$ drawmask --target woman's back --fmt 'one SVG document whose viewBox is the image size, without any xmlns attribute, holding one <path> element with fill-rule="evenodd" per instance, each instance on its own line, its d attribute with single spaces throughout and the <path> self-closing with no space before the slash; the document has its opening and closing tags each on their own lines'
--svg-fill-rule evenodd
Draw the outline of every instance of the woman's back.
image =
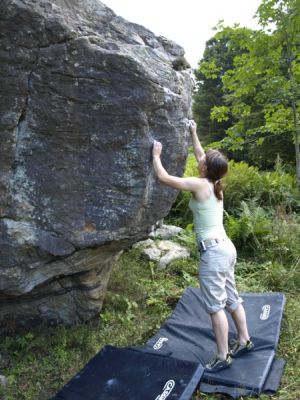
<svg viewBox="0 0 300 400">
<path fill-rule="evenodd" d="M 209 198 L 204 201 L 199 201 L 193 198 L 190 199 L 189 206 L 193 213 L 194 224 L 194 228 L 198 241 L 208 239 L 220 238 L 226 235 L 223 224 L 223 200 L 218 200 L 213 190 L 211 188 L 211 193 Z"/>
</svg>

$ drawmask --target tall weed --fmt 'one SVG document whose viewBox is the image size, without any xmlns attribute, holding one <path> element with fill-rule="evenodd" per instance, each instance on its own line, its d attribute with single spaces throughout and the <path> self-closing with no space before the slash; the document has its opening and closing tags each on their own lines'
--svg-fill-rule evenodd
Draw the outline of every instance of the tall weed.
<svg viewBox="0 0 300 400">
<path fill-rule="evenodd" d="M 266 286 L 269 290 L 274 291 L 281 291 L 285 292 L 294 293 L 299 292 L 300 288 L 300 274 L 299 265 L 295 264 L 288 266 L 289 265 L 284 265 L 275 261 L 270 261 L 265 263 L 261 267 L 260 280 L 262 285 Z"/>
</svg>

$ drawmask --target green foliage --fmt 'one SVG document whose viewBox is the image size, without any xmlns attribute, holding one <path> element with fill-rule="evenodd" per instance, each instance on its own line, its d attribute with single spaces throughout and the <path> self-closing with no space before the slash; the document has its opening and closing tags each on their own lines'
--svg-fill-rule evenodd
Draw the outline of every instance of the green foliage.
<svg viewBox="0 0 300 400">
<path fill-rule="evenodd" d="M 290 267 L 298 265 L 299 267 L 300 257 L 300 219 L 298 215 L 293 215 L 287 216 L 282 214 L 275 216 L 272 221 L 272 233 L 269 235 L 263 238 L 262 244 L 263 248 L 261 258 L 275 262 L 275 261 L 290 266 Z"/>
<path fill-rule="evenodd" d="M 229 236 L 238 248 L 240 248 L 244 251 L 251 249 L 252 251 L 261 248 L 262 239 L 267 235 L 271 234 L 271 222 L 266 211 L 262 208 L 254 205 L 256 203 L 247 203 L 242 201 L 238 216 L 236 217 L 228 215 L 227 219 L 225 223 L 225 228 Z"/>
<path fill-rule="evenodd" d="M 228 114 L 229 112 L 229 108 L 223 105 L 224 106 L 214 106 L 212 109 L 210 114 L 212 119 L 216 120 L 219 122 L 223 121 L 227 121 L 229 118 Z"/>
<path fill-rule="evenodd" d="M 224 181 L 225 188 L 224 193 L 224 204 L 225 208 L 228 212 L 235 213 L 235 211 L 240 205 L 242 200 L 246 200 L 255 198 L 257 194 L 261 192 L 263 188 L 262 187 L 260 178 L 260 174 L 257 168 L 249 165 L 244 162 L 236 163 L 232 161 L 229 164 L 229 171 Z"/>
<path fill-rule="evenodd" d="M 198 126 L 202 141 L 208 143 L 221 140 L 225 136 L 225 132 L 232 124 L 232 116 L 227 114 L 227 108 L 224 102 L 224 92 L 222 86 L 222 78 L 225 72 L 233 68 L 233 60 L 235 56 L 245 51 L 238 43 L 236 36 L 238 36 L 241 43 L 243 35 L 249 35 L 249 30 L 245 28 L 231 29 L 233 28 L 227 28 L 223 36 L 217 34 L 207 42 L 203 58 L 199 63 L 198 69 L 194 71 L 196 76 L 197 84 L 194 96 L 193 109 L 193 114 Z M 216 119 L 210 118 L 212 110 L 216 110 L 215 113 Z M 223 29 L 223 25 L 219 24 L 218 29 Z M 222 110 L 222 118 L 219 116 Z"/>
<path fill-rule="evenodd" d="M 256 205 L 252 202 L 248 203 L 243 202 L 238 216 L 228 215 L 225 222 L 225 226 L 228 233 L 241 253 L 248 256 L 254 257 L 264 262 L 280 263 L 281 265 L 285 265 L 289 268 L 294 265 L 298 265 L 300 261 L 300 233 L 299 218 L 294 215 L 288 216 L 284 214 L 280 216 L 270 212 Z"/>
<path fill-rule="evenodd" d="M 124 323 L 132 320 L 135 316 L 135 310 L 138 306 L 136 302 L 121 294 L 108 293 L 106 301 L 109 303 L 109 307 L 106 307 L 100 316 L 102 321 L 109 324 L 116 319 Z"/>
<path fill-rule="evenodd" d="M 298 0 L 263 0 L 256 14 L 263 29 L 255 31 L 235 26 L 231 28 L 218 24 L 217 32 L 211 40 L 207 42 L 203 58 L 196 73 L 198 83 L 194 98 L 194 115 L 205 143 L 216 142 L 235 160 L 243 160 L 267 169 L 273 167 L 277 152 L 288 163 L 294 166 L 296 158 L 298 185 L 300 184 L 299 125 L 300 73 L 299 37 L 300 33 L 300 9 Z"/>
<path fill-rule="evenodd" d="M 281 264 L 277 262 L 273 262 L 269 261 L 262 265 L 261 276 L 262 283 L 267 286 L 269 290 L 276 291 L 287 291 L 296 293 L 299 289 L 300 285 L 300 272 L 298 266 L 293 266 L 289 267 Z"/>
<path fill-rule="evenodd" d="M 260 172 L 257 167 L 251 166 L 244 162 L 237 163 L 232 161 L 229 164 L 229 172 L 225 179 L 225 209 L 235 216 L 242 201 L 254 200 L 258 206 L 265 207 L 271 207 L 274 211 L 277 206 L 286 212 L 297 211 L 300 207 L 300 203 L 299 194 L 295 177 L 288 173 L 284 172 L 279 159 L 278 158 L 276 170 L 271 172 Z"/>
</svg>

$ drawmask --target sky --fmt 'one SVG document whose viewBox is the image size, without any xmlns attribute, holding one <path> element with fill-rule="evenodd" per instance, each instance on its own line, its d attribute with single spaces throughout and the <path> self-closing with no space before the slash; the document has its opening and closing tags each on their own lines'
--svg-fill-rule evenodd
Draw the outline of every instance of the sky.
<svg viewBox="0 0 300 400">
<path fill-rule="evenodd" d="M 254 29 L 258 28 L 257 22 L 253 17 L 262 0 L 100 0 L 114 11 L 117 15 L 121 16 L 129 21 L 137 23 L 152 31 L 158 36 L 163 36 L 174 41 L 185 49 L 185 55 L 192 68 L 196 68 L 199 61 L 202 57 L 205 46 L 205 42 L 211 38 L 214 34 L 213 27 L 217 25 L 218 21 L 224 20 L 225 25 L 232 26 L 236 23 Z"/>
</svg>

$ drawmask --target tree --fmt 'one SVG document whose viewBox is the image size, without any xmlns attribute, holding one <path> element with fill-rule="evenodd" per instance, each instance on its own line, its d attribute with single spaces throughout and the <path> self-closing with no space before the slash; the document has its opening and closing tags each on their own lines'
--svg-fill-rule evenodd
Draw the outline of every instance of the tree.
<svg viewBox="0 0 300 400">
<path fill-rule="evenodd" d="M 246 28 L 224 28 L 221 21 L 215 29 L 222 30 L 222 34 L 218 33 L 207 42 L 203 58 L 199 63 L 199 67 L 194 71 L 197 83 L 197 88 L 194 95 L 193 110 L 193 114 L 201 133 L 201 138 L 204 139 L 204 143 L 208 143 L 220 140 L 224 138 L 226 130 L 234 123 L 230 117 L 224 118 L 221 122 L 210 118 L 212 107 L 222 107 L 224 104 L 224 94 L 222 80 L 225 72 L 232 69 L 234 57 L 246 51 L 241 45 L 243 39 L 249 35 L 250 30 Z"/>
<path fill-rule="evenodd" d="M 193 113 L 201 134 L 201 138 L 205 144 L 212 146 L 220 147 L 220 142 L 226 135 L 226 131 L 238 121 L 233 113 L 229 113 L 227 107 L 230 102 L 229 91 L 223 86 L 223 77 L 227 71 L 231 71 L 235 68 L 234 61 L 236 57 L 248 52 L 248 43 L 254 35 L 255 31 L 235 25 L 234 27 L 224 27 L 221 21 L 215 29 L 218 31 L 206 44 L 204 55 L 195 74 L 197 81 L 197 89 L 194 94 Z M 232 147 L 224 143 L 223 150 L 232 159 L 237 161 L 244 160 L 265 169 L 273 166 L 278 153 L 284 161 L 290 160 L 290 155 L 293 150 L 292 138 L 287 139 L 278 136 L 272 139 L 272 145 L 271 147 L 268 138 L 260 145 L 259 152 L 253 138 L 246 140 L 244 146 Z M 257 104 L 254 97 L 249 93 L 247 96 L 247 104 L 251 104 L 252 109 L 256 111 L 254 112 L 249 119 L 251 126 L 262 123 L 263 117 L 262 107 Z"/>
<path fill-rule="evenodd" d="M 212 118 L 221 121 L 226 120 L 230 116 L 235 123 L 226 131 L 226 136 L 223 140 L 223 145 L 235 150 L 240 149 L 251 143 L 255 146 L 261 146 L 266 140 L 270 141 L 271 138 L 293 138 L 295 147 L 296 173 L 300 188 L 299 126 L 298 120 L 300 91 L 299 86 L 300 77 L 299 58 L 300 34 L 300 0 L 263 0 L 258 10 L 257 15 L 262 28 L 259 32 L 254 30 L 242 44 L 248 49 L 242 54 L 235 56 L 232 69 L 225 72 L 222 81 L 225 92 L 224 100 L 227 106 L 213 107 L 211 114 Z M 226 35 L 222 30 L 219 35 Z"/>
<path fill-rule="evenodd" d="M 287 106 L 291 108 L 293 119 L 293 126 L 295 146 L 296 166 L 296 172 L 298 184 L 300 188 L 300 162 L 299 139 L 299 121 L 300 99 L 300 10 L 300 0 L 263 0 L 258 12 L 260 23 L 263 27 L 268 29 L 269 24 L 275 24 L 276 28 L 274 34 L 274 41 L 275 47 L 282 49 L 282 55 L 280 59 L 284 76 L 288 83 L 287 98 Z"/>
</svg>

